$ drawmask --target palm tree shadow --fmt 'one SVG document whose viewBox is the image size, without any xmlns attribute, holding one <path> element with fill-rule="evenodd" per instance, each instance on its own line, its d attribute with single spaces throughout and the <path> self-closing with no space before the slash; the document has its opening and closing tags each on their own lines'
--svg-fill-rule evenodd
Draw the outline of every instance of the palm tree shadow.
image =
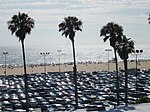
<svg viewBox="0 0 150 112">
<path fill-rule="evenodd" d="M 135 107 L 133 106 L 123 106 L 113 109 L 111 109 L 105 112 L 127 112 L 131 110 L 135 110 Z"/>
<path fill-rule="evenodd" d="M 133 106 L 129 107 L 128 106 L 128 110 L 135 110 L 135 107 Z"/>
</svg>

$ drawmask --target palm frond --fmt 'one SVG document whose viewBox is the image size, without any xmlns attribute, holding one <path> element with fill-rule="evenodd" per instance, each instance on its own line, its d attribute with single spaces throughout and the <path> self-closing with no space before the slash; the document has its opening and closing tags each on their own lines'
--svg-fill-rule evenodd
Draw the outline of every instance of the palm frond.
<svg viewBox="0 0 150 112">
<path fill-rule="evenodd" d="M 105 38 L 103 38 L 103 41 L 106 42 L 109 38 L 109 36 L 105 36 Z"/>
<path fill-rule="evenodd" d="M 67 30 L 63 31 L 62 36 L 65 35 L 66 39 L 69 34 L 69 32 L 70 31 Z"/>
</svg>

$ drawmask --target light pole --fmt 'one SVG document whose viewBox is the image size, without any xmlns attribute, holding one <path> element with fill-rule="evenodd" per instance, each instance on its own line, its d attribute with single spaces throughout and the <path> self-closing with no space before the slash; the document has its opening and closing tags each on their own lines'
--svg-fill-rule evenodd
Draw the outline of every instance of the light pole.
<svg viewBox="0 0 150 112">
<path fill-rule="evenodd" d="M 60 54 L 62 50 L 57 50 L 57 51 L 59 54 L 59 74 L 60 72 Z"/>
<path fill-rule="evenodd" d="M 133 49 L 132 54 L 136 56 L 136 60 L 135 67 L 136 71 L 135 69 L 136 82 L 136 93 L 138 96 L 137 83 L 138 75 L 137 71 L 138 67 L 137 68 L 138 62 L 138 55 L 141 55 L 143 52 L 143 50 L 134 50 Z"/>
<path fill-rule="evenodd" d="M 49 52 L 41 52 L 43 53 L 39 53 L 44 57 L 44 66 L 43 64 L 44 68 L 44 72 L 46 75 L 46 64 L 47 66 L 46 61 L 46 56 L 50 54 Z"/>
<path fill-rule="evenodd" d="M 109 52 L 113 51 L 111 50 L 113 49 L 106 49 L 104 50 L 108 52 L 108 73 L 109 71 Z"/>
<path fill-rule="evenodd" d="M 6 83 L 6 55 L 9 53 L 7 52 L 3 52 L 4 56 L 5 64 L 5 72 L 4 70 L 5 78 L 5 85 Z"/>
</svg>

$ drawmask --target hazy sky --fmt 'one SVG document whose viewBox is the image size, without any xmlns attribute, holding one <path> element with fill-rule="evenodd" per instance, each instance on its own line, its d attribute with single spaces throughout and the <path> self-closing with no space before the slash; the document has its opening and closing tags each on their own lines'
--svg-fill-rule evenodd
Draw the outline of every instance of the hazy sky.
<svg viewBox="0 0 150 112">
<path fill-rule="evenodd" d="M 100 33 L 100 29 L 109 22 L 115 22 L 122 26 L 124 30 L 124 34 L 128 37 L 132 38 L 136 43 L 137 46 L 142 44 L 143 45 L 150 45 L 150 26 L 147 21 L 148 15 L 150 11 L 150 0 L 0 0 L 0 46 L 8 46 L 16 45 L 16 46 L 20 45 L 16 37 L 11 35 L 10 31 L 7 28 L 7 21 L 10 20 L 13 15 L 19 13 L 17 12 L 22 12 L 29 13 L 29 16 L 35 20 L 35 27 L 32 31 L 30 35 L 28 35 L 25 41 L 26 46 L 37 45 L 43 45 L 47 46 L 48 45 L 57 46 L 66 45 L 70 45 L 70 40 L 62 37 L 60 32 L 58 32 L 58 24 L 63 21 L 64 17 L 69 16 L 75 16 L 79 18 L 83 23 L 83 32 L 77 32 L 75 41 L 76 45 L 101 45 L 101 44 L 105 45 L 108 43 L 103 43 L 103 38 L 99 37 Z"/>
</svg>

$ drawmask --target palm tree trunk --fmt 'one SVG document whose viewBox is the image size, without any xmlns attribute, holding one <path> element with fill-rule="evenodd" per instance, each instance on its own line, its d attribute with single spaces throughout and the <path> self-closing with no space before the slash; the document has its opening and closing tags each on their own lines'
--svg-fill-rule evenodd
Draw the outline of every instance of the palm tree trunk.
<svg viewBox="0 0 150 112">
<path fill-rule="evenodd" d="M 116 83 L 117 97 L 117 106 L 121 105 L 120 104 L 119 99 L 119 80 L 118 69 L 118 65 L 117 56 L 116 49 L 114 49 L 115 58 L 116 66 Z"/>
<path fill-rule="evenodd" d="M 22 46 L 23 57 L 24 69 L 24 77 L 25 89 L 26 103 L 26 112 L 29 112 L 29 108 L 28 97 L 28 82 L 27 84 L 28 79 L 26 71 L 26 67 L 25 54 L 24 43 L 24 39 L 22 42 L 21 40 Z"/>
<path fill-rule="evenodd" d="M 128 100 L 127 96 L 128 92 L 128 75 L 127 68 L 128 70 L 127 65 L 127 59 L 124 59 L 124 63 L 125 75 L 125 103 L 126 107 L 128 104 Z"/>
<path fill-rule="evenodd" d="M 74 63 L 73 72 L 74 70 L 74 76 L 75 90 L 75 103 L 76 103 L 75 107 L 77 110 L 78 106 L 78 98 L 77 85 L 77 75 L 76 71 L 77 73 L 76 62 L 75 53 L 75 49 L 74 40 L 72 40 L 73 53 Z"/>
</svg>

